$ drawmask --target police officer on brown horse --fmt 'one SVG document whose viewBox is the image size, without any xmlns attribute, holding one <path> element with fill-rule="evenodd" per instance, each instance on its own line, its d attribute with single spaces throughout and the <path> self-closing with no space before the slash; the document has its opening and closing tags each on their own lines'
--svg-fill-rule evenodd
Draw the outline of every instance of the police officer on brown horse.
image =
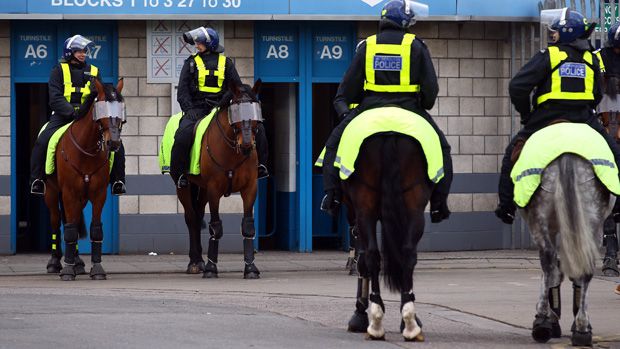
<svg viewBox="0 0 620 349">
<path fill-rule="evenodd" d="M 351 64 L 339 86 L 334 102 L 335 109 L 342 121 L 332 132 L 326 143 L 326 150 L 323 167 L 325 197 L 321 204 L 321 209 L 332 214 L 338 210 L 341 196 L 338 171 L 333 165 L 341 136 L 349 122 L 364 110 L 391 105 L 395 105 L 418 114 L 427 120 L 438 134 L 443 154 L 444 178 L 435 186 L 431 200 L 431 222 L 439 222 L 449 217 L 450 212 L 446 203 L 452 179 L 452 163 L 450 155 L 450 147 L 444 135 L 428 113 L 435 103 L 438 92 L 437 78 L 428 49 L 422 40 L 407 32 L 408 28 L 415 23 L 415 8 L 417 3 L 406 0 L 391 0 L 382 8 L 379 33 L 368 38 L 360 43 Z M 351 104 L 359 103 L 359 106 L 351 110 Z"/>
<path fill-rule="evenodd" d="M 80 35 L 75 35 L 66 39 L 63 46 L 63 57 L 60 63 L 52 69 L 48 85 L 49 95 L 49 105 L 52 110 L 52 114 L 46 127 L 41 132 L 34 145 L 31 158 L 31 193 L 37 195 L 45 195 L 45 163 L 48 143 L 54 132 L 66 124 L 87 114 L 97 94 L 93 78 L 99 79 L 100 75 L 97 67 L 86 62 L 88 51 L 94 46 L 93 42 Z M 121 142 L 121 147 L 116 153 L 112 170 L 110 174 L 110 183 L 112 183 L 112 194 L 119 195 L 126 193 L 125 180 L 125 165 L 124 148 Z"/>
<path fill-rule="evenodd" d="M 239 75 L 232 60 L 223 55 L 224 49 L 220 44 L 218 32 L 211 28 L 200 27 L 183 34 L 184 41 L 195 46 L 198 52 L 186 59 L 181 71 L 178 88 L 177 98 L 183 113 L 175 138 L 171 154 L 171 166 L 170 173 L 179 189 L 188 186 L 188 181 L 186 177 L 189 166 L 189 158 L 193 137 L 193 131 L 196 124 L 200 119 L 209 114 L 225 95 L 231 84 L 242 85 Z M 256 137 L 256 144 L 259 164 L 258 169 L 258 178 L 268 177 L 266 165 L 268 151 L 264 126 L 259 122 Z"/>
</svg>

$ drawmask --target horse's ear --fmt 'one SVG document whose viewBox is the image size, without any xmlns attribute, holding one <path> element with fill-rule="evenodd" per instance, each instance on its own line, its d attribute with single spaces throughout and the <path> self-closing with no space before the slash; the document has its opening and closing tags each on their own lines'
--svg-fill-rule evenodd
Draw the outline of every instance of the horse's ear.
<svg viewBox="0 0 620 349">
<path fill-rule="evenodd" d="M 101 101 L 105 100 L 105 89 L 103 85 L 99 79 L 98 78 L 94 78 L 95 86 L 97 90 L 98 94 L 97 98 Z"/>
<path fill-rule="evenodd" d="M 262 86 L 262 80 L 259 78 L 254 84 L 252 90 L 255 95 L 258 95 Z"/>
<path fill-rule="evenodd" d="M 116 88 L 116 90 L 118 93 L 122 93 L 121 92 L 124 86 L 124 78 L 121 77 L 118 81 Z"/>
<path fill-rule="evenodd" d="M 230 87 L 230 91 L 232 92 L 234 97 L 236 97 L 240 96 L 241 92 L 240 89 L 240 85 L 236 83 L 232 83 Z"/>
</svg>

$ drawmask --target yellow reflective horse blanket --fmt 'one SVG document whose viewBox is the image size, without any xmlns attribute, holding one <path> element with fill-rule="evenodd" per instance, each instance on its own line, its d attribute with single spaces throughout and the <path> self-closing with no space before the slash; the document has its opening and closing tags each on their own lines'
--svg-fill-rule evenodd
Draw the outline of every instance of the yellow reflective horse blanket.
<svg viewBox="0 0 620 349">
<path fill-rule="evenodd" d="M 618 167 L 614 160 L 613 154 L 606 141 L 599 133 L 586 124 L 574 123 L 558 123 L 546 127 L 533 134 L 526 142 L 520 155 L 511 172 L 511 177 L 514 184 L 514 201 L 520 207 L 525 207 L 540 184 L 543 171 L 551 162 L 564 153 L 572 153 L 582 157 L 590 162 L 598 179 L 607 187 L 609 191 L 617 195 L 620 194 L 620 184 L 618 176 Z"/>
<path fill-rule="evenodd" d="M 72 121 L 66 125 L 61 127 L 54 133 L 50 139 L 47 147 L 45 167 L 45 173 L 48 175 L 52 175 L 55 171 L 55 155 L 58 144 L 62 136 L 73 122 Z M 115 152 L 110 153 L 109 167 L 109 171 L 111 171 L 114 161 Z M 47 127 L 48 123 L 46 123 L 39 132 L 39 135 Z"/>
<path fill-rule="evenodd" d="M 162 174 L 170 172 L 171 154 L 172 147 L 174 143 L 174 137 L 177 130 L 182 116 L 182 112 L 172 115 L 165 128 L 159 151 L 159 163 Z M 190 167 L 188 173 L 192 175 L 200 175 L 200 159 L 202 139 L 213 117 L 219 109 L 215 108 L 214 107 L 210 114 L 209 114 L 200 120 L 195 130 L 195 136 L 190 153 Z"/>
<path fill-rule="evenodd" d="M 340 141 L 334 166 L 340 168 L 339 175 L 341 179 L 346 180 L 355 170 L 354 166 L 361 146 L 365 139 L 377 133 L 394 132 L 410 136 L 416 139 L 421 145 L 426 157 L 428 178 L 435 183 L 439 182 L 444 176 L 443 161 L 439 137 L 429 122 L 419 115 L 408 110 L 397 107 L 383 107 L 364 111 L 352 120 L 347 126 Z M 324 148 L 314 166 L 323 166 Z"/>
</svg>

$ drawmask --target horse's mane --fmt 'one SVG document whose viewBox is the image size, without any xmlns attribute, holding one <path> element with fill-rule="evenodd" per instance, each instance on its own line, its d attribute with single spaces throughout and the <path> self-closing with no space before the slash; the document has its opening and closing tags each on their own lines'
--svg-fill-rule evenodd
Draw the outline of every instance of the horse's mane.
<svg viewBox="0 0 620 349">
<path fill-rule="evenodd" d="M 110 84 L 103 84 L 104 88 L 105 96 L 105 100 L 108 101 L 113 101 L 124 102 L 124 98 L 120 92 L 118 92 L 114 86 Z"/>
<path fill-rule="evenodd" d="M 217 108 L 222 109 L 228 108 L 233 101 L 234 94 L 232 87 L 226 91 L 218 103 Z M 258 102 L 258 99 L 256 95 L 253 91 L 251 86 L 247 84 L 243 84 L 239 86 L 240 97 L 247 96 L 249 97 L 251 101 Z"/>
</svg>

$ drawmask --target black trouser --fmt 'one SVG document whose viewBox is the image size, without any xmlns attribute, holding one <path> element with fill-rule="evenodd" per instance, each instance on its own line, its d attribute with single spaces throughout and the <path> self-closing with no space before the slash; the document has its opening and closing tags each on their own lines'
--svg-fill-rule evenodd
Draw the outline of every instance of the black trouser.
<svg viewBox="0 0 620 349">
<path fill-rule="evenodd" d="M 351 111 L 332 131 L 326 143 L 326 150 L 323 163 L 323 182 L 325 191 L 335 190 L 340 187 L 340 182 L 338 174 L 338 168 L 333 166 L 341 137 L 346 127 L 361 111 L 356 108 Z M 452 162 L 450 154 L 451 148 L 445 136 L 429 114 L 425 112 L 415 111 L 415 112 L 429 122 L 433 129 L 437 132 L 442 150 L 444 172 L 444 176 L 434 188 L 434 193 L 441 194 L 445 196 L 449 194 L 451 184 L 453 176 Z"/>
<path fill-rule="evenodd" d="M 543 128 L 545 126 L 543 125 L 536 127 L 529 127 L 527 126 L 518 132 L 513 138 L 507 148 L 503 158 L 499 183 L 499 198 L 501 206 L 508 208 L 515 208 L 514 199 L 514 184 L 510 176 L 513 165 L 511 157 L 516 141 L 520 139 L 524 140 L 537 131 Z M 597 117 L 592 116 L 586 123 L 604 137 L 608 144 L 614 156 L 616 163 L 620 165 L 620 149 L 614 138 L 607 133 L 604 127 L 600 122 Z"/>
<path fill-rule="evenodd" d="M 190 153 L 193 142 L 194 134 L 194 127 L 198 121 L 191 120 L 184 114 L 179 123 L 179 127 L 175 133 L 174 142 L 171 152 L 171 161 L 170 174 L 176 182 L 182 174 L 186 174 L 189 168 Z M 268 148 L 265 130 L 262 123 L 258 123 L 258 130 L 256 134 L 256 145 L 259 164 L 266 164 L 268 156 Z M 199 115 L 206 115 L 211 112 L 211 108 L 204 108 Z"/>
<path fill-rule="evenodd" d="M 52 136 L 58 129 L 72 121 L 71 117 L 63 117 L 53 114 L 45 129 L 41 132 L 34 145 L 30 162 L 31 172 L 30 176 L 31 182 L 36 179 L 45 179 L 45 166 L 48 142 Z M 112 169 L 110 176 L 110 183 L 113 183 L 118 180 L 125 181 L 125 151 L 122 142 L 120 149 L 116 152 Z"/>
</svg>

